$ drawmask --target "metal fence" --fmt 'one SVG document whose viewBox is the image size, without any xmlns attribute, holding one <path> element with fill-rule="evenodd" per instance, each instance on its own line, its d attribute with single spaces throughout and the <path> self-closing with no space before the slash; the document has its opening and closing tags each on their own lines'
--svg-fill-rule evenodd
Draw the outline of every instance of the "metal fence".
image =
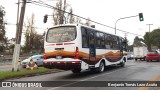
<svg viewBox="0 0 160 90">
<path fill-rule="evenodd" d="M 12 58 L 0 58 L 0 63 L 11 62 L 12 60 Z"/>
<path fill-rule="evenodd" d="M 12 58 L 6 58 L 0 57 L 0 63 L 12 62 Z M 22 60 L 26 58 L 27 57 L 20 57 L 20 60 Z"/>
</svg>

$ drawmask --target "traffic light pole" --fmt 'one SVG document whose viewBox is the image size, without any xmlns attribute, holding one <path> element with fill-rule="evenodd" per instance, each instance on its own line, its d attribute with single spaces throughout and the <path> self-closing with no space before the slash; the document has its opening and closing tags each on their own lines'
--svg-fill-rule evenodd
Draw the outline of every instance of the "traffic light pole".
<svg viewBox="0 0 160 90">
<path fill-rule="evenodd" d="M 117 31 L 116 26 L 117 22 L 120 20 L 130 18 L 140 16 L 138 15 L 134 15 L 136 16 L 132 16 L 120 18 L 115 22 L 115 35 L 116 33 L 116 29 Z"/>
<path fill-rule="evenodd" d="M 20 45 L 22 32 L 23 24 L 24 17 L 26 4 L 26 0 L 23 0 L 23 3 L 21 7 L 21 10 L 19 22 L 17 25 L 17 27 L 16 31 L 17 29 L 16 34 L 16 41 L 14 51 L 12 65 L 12 71 L 18 71 L 18 63 L 20 51 Z"/>
</svg>

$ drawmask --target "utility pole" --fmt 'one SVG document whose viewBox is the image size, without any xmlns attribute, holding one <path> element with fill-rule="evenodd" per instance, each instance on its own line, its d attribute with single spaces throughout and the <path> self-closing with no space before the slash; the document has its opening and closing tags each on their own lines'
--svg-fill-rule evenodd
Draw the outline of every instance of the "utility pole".
<svg viewBox="0 0 160 90">
<path fill-rule="evenodd" d="M 16 31 L 17 29 L 16 34 L 16 41 L 14 51 L 12 65 L 12 71 L 18 71 L 18 63 L 20 51 L 20 45 L 22 32 L 23 24 L 24 17 L 26 4 L 26 0 L 23 0 L 21 8 L 20 19 L 19 20 L 19 24 L 18 22 L 16 29 L 17 27 Z M 19 5 L 19 2 L 18 3 Z"/>
<path fill-rule="evenodd" d="M 125 51 L 127 51 L 127 33 L 125 33 Z"/>
<path fill-rule="evenodd" d="M 150 26 L 154 24 L 145 24 L 149 26 L 149 33 L 150 31 Z"/>
</svg>

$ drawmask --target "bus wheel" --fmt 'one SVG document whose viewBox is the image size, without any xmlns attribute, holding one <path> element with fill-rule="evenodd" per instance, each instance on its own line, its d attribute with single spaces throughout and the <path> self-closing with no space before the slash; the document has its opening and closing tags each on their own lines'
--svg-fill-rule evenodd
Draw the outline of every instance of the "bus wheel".
<svg viewBox="0 0 160 90">
<path fill-rule="evenodd" d="M 99 67 L 97 69 L 98 72 L 100 73 L 104 71 L 105 66 L 103 61 L 101 61 Z"/>
<path fill-rule="evenodd" d="M 75 73 L 80 73 L 81 69 L 72 69 L 72 72 Z"/>
<path fill-rule="evenodd" d="M 125 66 L 125 62 L 123 60 L 120 64 L 121 67 L 124 67 Z"/>
<path fill-rule="evenodd" d="M 144 57 L 143 59 L 145 62 L 146 58 L 146 57 Z"/>
<path fill-rule="evenodd" d="M 137 58 L 135 58 L 135 61 L 137 61 Z"/>
</svg>

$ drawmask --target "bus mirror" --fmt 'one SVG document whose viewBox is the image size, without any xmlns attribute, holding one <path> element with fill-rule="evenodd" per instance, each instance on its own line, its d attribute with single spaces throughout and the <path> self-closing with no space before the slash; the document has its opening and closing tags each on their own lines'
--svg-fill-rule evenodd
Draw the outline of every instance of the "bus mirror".
<svg viewBox="0 0 160 90">
<path fill-rule="evenodd" d="M 122 40 L 124 52 L 125 51 L 127 50 L 127 41 L 125 39 L 123 42 Z"/>
<path fill-rule="evenodd" d="M 122 45 L 127 45 L 125 44 L 127 43 L 125 39 L 122 43 L 124 44 Z"/>
<path fill-rule="evenodd" d="M 43 21 L 45 24 L 47 22 L 48 16 L 49 15 L 45 15 Z"/>
<path fill-rule="evenodd" d="M 92 28 L 95 28 L 95 25 L 91 25 Z"/>
</svg>

